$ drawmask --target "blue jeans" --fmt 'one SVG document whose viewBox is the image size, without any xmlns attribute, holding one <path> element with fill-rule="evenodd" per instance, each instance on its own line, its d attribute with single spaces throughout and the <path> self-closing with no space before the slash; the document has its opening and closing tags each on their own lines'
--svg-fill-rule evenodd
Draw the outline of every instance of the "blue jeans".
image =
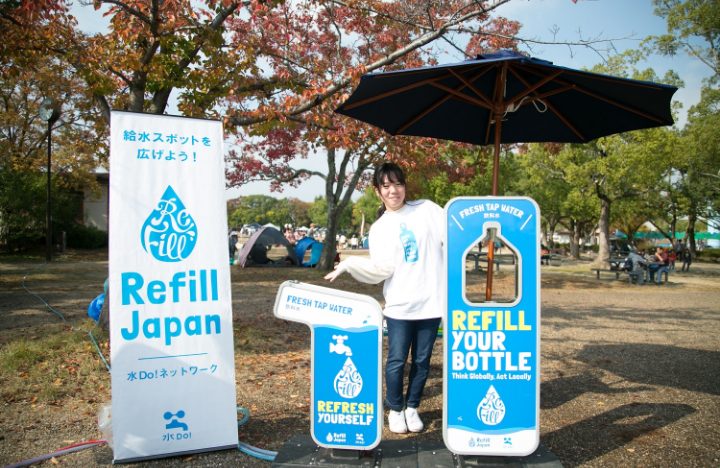
<svg viewBox="0 0 720 468">
<path fill-rule="evenodd" d="M 652 265 L 648 267 L 648 269 L 649 277 L 651 282 L 655 281 L 655 276 L 660 267 L 659 265 Z"/>
<path fill-rule="evenodd" d="M 433 347 L 441 320 L 441 318 L 421 320 L 401 320 L 386 318 L 387 323 L 389 348 L 385 372 L 386 385 L 387 389 L 385 403 L 391 410 L 402 411 L 406 405 L 409 408 L 418 408 L 425 384 L 428 377 Z M 404 368 L 410 351 L 411 363 L 407 392 L 403 400 L 403 384 Z"/>
<path fill-rule="evenodd" d="M 657 270 L 656 275 L 657 273 L 657 282 L 661 282 L 662 280 L 662 275 L 667 271 L 669 271 L 669 267 L 665 266 L 662 266 Z"/>
</svg>

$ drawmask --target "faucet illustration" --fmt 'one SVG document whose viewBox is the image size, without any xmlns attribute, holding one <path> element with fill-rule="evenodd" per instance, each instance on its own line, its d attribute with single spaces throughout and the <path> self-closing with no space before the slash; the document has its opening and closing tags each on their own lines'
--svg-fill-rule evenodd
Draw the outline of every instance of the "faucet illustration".
<svg viewBox="0 0 720 468">
<path fill-rule="evenodd" d="M 338 335 L 333 335 L 332 338 L 338 342 L 336 343 L 330 343 L 330 353 L 344 354 L 347 356 L 352 356 L 351 348 L 344 344 L 344 341 L 348 339 L 348 336 Z"/>
</svg>

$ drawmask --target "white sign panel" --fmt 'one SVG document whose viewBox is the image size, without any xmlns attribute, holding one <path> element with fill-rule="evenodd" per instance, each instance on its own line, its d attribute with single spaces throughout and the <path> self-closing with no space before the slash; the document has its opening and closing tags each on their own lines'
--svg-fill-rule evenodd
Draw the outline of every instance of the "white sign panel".
<svg viewBox="0 0 720 468">
<path fill-rule="evenodd" d="M 322 447 L 334 449 L 370 450 L 380 443 L 383 427 L 383 411 L 381 395 L 382 321 L 382 307 L 371 297 L 293 281 L 282 283 L 278 291 L 274 309 L 276 317 L 308 324 L 312 331 L 312 389 L 311 434 L 316 443 Z"/>
<path fill-rule="evenodd" d="M 114 461 L 127 461 L 238 446 L 232 318 L 224 186 L 223 135 L 221 122 L 214 121 L 113 111 L 111 115 L 109 276 L 114 452 Z"/>
</svg>

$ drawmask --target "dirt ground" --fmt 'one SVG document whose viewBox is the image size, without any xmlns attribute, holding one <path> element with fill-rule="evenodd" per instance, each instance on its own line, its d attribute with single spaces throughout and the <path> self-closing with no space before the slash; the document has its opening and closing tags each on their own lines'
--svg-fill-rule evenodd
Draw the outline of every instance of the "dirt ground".
<svg viewBox="0 0 720 468">
<path fill-rule="evenodd" d="M 589 270 L 589 262 L 566 262 L 561 266 L 542 266 L 541 443 L 558 456 L 564 467 L 720 467 L 720 265 L 694 263 L 690 273 L 671 272 L 669 284 L 636 286 L 610 276 L 597 280 Z M 238 405 L 250 410 L 250 420 L 239 428 L 241 442 L 276 452 L 293 434 L 309 434 L 310 363 L 309 358 L 310 331 L 306 326 L 274 319 L 272 309 L 279 284 L 290 279 L 329 286 L 321 272 L 305 268 L 232 268 L 232 283 Z M 0 373 L 0 466 L 46 454 L 74 443 L 102 438 L 96 423 L 99 406 L 110 400 L 110 378 L 87 337 L 81 336 L 80 355 L 54 371 L 52 395 L 29 383 L 25 392 L 7 390 L 32 377 L 21 371 Z M 99 332 L 86 316 L 88 303 L 101 292 L 107 273 L 107 256 L 101 252 L 76 252 L 28 275 L 25 285 L 66 317 L 67 321 L 80 329 Z M 31 342 L 53 334 L 64 338 L 74 333 L 53 313 L 20 286 L 25 275 L 42 264 L 42 259 L 0 258 L 0 349 L 23 340 Z M 382 438 L 442 441 L 442 340 L 438 340 L 420 413 L 427 428 L 421 434 L 397 435 L 385 430 Z M 212 466 L 271 467 L 269 463 L 232 450 L 137 463 L 137 467 Z M 111 466 L 112 450 L 103 445 L 40 463 L 39 466 Z M 372 296 L 382 303 L 382 286 L 363 285 L 344 274 L 331 287 Z M 359 251 L 343 251 L 343 255 L 363 255 Z M 97 333 L 102 346 L 108 335 Z"/>
</svg>

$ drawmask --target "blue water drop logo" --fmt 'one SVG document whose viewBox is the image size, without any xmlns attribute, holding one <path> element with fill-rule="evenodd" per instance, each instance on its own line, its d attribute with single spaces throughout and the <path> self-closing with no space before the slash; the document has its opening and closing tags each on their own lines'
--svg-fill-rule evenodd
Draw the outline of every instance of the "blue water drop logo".
<svg viewBox="0 0 720 468">
<path fill-rule="evenodd" d="M 155 259 L 164 262 L 179 262 L 185 260 L 192 252 L 197 242 L 197 228 L 194 220 L 187 210 L 182 202 L 171 186 L 168 187 L 154 210 L 146 220 L 141 230 L 141 242 L 145 251 L 151 253 Z"/>
</svg>

